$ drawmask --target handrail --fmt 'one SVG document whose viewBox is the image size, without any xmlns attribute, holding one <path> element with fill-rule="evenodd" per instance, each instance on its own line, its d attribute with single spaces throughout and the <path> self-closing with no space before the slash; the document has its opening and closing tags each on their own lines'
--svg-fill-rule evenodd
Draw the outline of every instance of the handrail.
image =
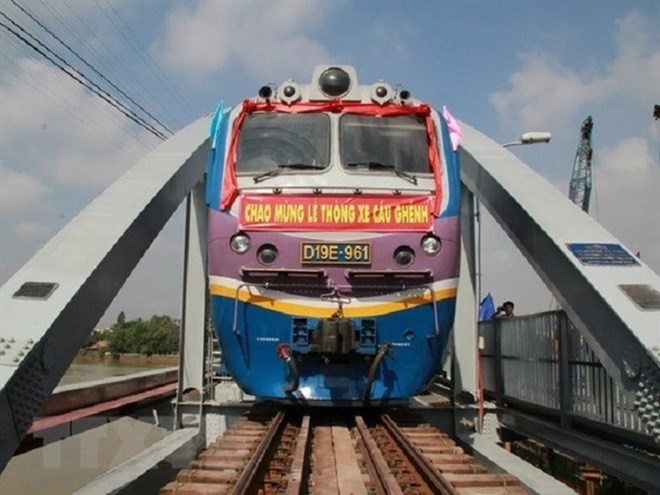
<svg viewBox="0 0 660 495">
<path fill-rule="evenodd" d="M 548 416 L 555 417 L 564 428 L 585 426 L 591 431 L 599 431 L 605 436 L 622 438 L 654 449 L 658 448 L 651 432 L 645 427 L 635 405 L 635 394 L 618 387 L 563 311 L 551 311 L 532 315 L 483 322 L 479 323 L 479 336 L 484 340 L 484 347 L 481 353 L 485 392 L 494 398 L 499 406 L 530 410 Z"/>
</svg>

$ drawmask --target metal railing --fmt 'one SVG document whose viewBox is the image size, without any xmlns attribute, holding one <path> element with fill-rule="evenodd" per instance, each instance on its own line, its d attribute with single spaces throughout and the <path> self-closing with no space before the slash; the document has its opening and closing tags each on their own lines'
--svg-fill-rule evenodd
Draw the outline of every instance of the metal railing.
<svg viewBox="0 0 660 495">
<path fill-rule="evenodd" d="M 603 433 L 648 445 L 654 445 L 652 436 L 648 434 L 633 406 L 634 394 L 621 390 L 607 373 L 579 332 L 574 328 L 563 311 L 553 311 L 532 315 L 488 321 L 479 323 L 480 355 L 484 389 L 487 395 L 495 399 L 499 406 L 532 410 L 555 418 L 562 426 L 569 428 L 578 424 Z"/>
</svg>

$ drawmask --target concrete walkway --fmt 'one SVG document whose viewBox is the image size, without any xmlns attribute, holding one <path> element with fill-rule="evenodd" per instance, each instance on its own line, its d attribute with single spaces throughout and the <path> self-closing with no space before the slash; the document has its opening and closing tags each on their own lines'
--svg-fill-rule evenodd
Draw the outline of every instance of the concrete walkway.
<svg viewBox="0 0 660 495">
<path fill-rule="evenodd" d="M 104 473 L 160 440 L 169 432 L 163 429 L 129 417 L 124 417 L 88 430 L 84 432 L 17 456 L 13 457 L 0 476 L 0 494 L 31 495 L 38 493 L 48 493 L 52 495 L 69 494 L 84 486 Z"/>
</svg>

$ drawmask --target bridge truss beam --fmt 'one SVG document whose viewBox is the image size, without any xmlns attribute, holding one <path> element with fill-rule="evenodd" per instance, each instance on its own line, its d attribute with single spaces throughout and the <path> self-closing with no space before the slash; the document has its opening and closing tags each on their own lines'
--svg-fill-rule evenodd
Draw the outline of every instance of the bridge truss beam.
<svg viewBox="0 0 660 495">
<path fill-rule="evenodd" d="M 48 243 L 0 289 L 0 314 L 2 318 L 2 340 L 3 352 L 0 356 L 0 472 L 6 466 L 43 402 L 57 384 L 86 339 L 145 252 L 189 192 L 203 179 L 208 155 L 208 116 L 191 124 L 154 150 L 99 196 Z"/>
<path fill-rule="evenodd" d="M 461 124 L 464 132 L 463 146 L 461 150 L 461 179 L 466 186 L 489 211 L 557 299 L 612 378 L 622 387 L 636 394 L 636 407 L 649 432 L 660 442 L 660 421 L 652 409 L 660 398 L 660 333 L 657 328 L 660 315 L 660 277 L 626 250 L 615 237 L 509 151 L 468 125 Z"/>
</svg>

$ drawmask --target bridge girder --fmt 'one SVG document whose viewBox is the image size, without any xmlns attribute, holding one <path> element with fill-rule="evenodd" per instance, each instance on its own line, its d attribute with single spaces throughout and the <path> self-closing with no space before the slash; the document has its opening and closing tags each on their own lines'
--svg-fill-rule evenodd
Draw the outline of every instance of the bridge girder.
<svg viewBox="0 0 660 495">
<path fill-rule="evenodd" d="M 660 282 L 660 276 L 626 250 L 613 235 L 509 151 L 472 127 L 461 123 L 464 135 L 461 153 L 461 180 L 494 217 L 559 302 L 610 375 L 621 387 L 635 393 L 641 419 L 660 443 L 660 421 L 653 414 L 646 414 L 641 408 L 660 400 Z M 570 248 L 577 245 L 604 249 L 606 255 L 586 261 Z M 657 300 L 644 308 L 646 301 L 635 299 L 625 290 L 632 287 Z M 624 255 L 625 264 L 620 259 L 607 260 L 608 248 Z"/>
<path fill-rule="evenodd" d="M 203 179 L 207 161 L 209 117 L 204 117 L 191 124 L 150 153 L 91 203 L 0 288 L 0 311 L 4 354 L 0 355 L 0 472 L 4 468 L 18 446 L 43 402 L 50 394 L 121 287 L 158 234 L 194 186 Z M 41 284 L 26 287 L 51 287 L 51 293 L 45 297 L 30 297 L 35 293 L 25 290 L 27 282 Z"/>
</svg>

